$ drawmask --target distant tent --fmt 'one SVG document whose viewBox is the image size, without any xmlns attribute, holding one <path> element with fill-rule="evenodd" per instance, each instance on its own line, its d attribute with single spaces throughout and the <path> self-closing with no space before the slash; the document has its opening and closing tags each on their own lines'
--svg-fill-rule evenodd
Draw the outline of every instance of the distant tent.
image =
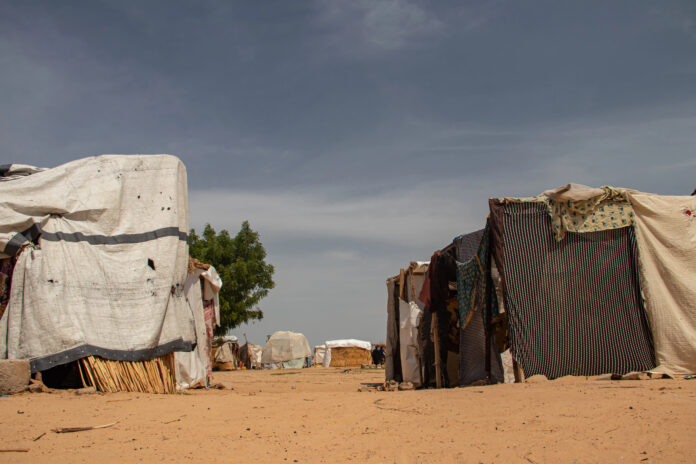
<svg viewBox="0 0 696 464">
<path fill-rule="evenodd" d="M 340 340 L 327 341 L 325 345 L 326 349 L 322 365 L 325 367 L 359 367 L 363 364 L 372 364 L 372 359 L 371 352 L 372 346 L 370 342 L 350 339 Z"/>
<path fill-rule="evenodd" d="M 262 359 L 263 364 L 270 364 L 283 363 L 282 366 L 286 368 L 302 368 L 306 358 L 312 356 L 307 339 L 303 334 L 286 331 L 277 331 L 269 339 L 263 352 Z"/>
<path fill-rule="evenodd" d="M 216 370 L 226 371 L 239 369 L 242 365 L 240 350 L 237 337 L 234 336 L 224 337 L 213 339 L 213 369 Z"/>
<path fill-rule="evenodd" d="M 318 366 L 322 366 L 325 358 L 326 352 L 327 350 L 326 345 L 319 345 L 314 347 L 313 361 L 313 365 Z"/>
<path fill-rule="evenodd" d="M 252 344 L 248 342 L 240 348 L 240 353 L 241 361 L 247 369 L 259 369 L 263 367 L 262 359 L 264 348 L 258 345 Z"/>
</svg>

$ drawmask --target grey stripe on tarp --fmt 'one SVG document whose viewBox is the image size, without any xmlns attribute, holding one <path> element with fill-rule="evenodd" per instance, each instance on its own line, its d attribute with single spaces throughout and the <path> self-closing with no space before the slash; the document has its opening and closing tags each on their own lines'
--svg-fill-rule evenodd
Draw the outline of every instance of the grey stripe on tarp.
<svg viewBox="0 0 696 464">
<path fill-rule="evenodd" d="M 54 233 L 42 231 L 38 224 L 34 224 L 28 229 L 15 235 L 6 245 L 3 253 L 10 256 L 15 256 L 24 245 L 31 242 L 36 243 L 39 237 L 45 240 L 53 242 L 63 241 L 75 243 L 84 241 L 92 245 L 112 245 L 141 243 L 154 240 L 165 237 L 176 237 L 180 240 L 188 242 L 188 233 L 179 231 L 178 227 L 167 227 L 147 232 L 131 234 L 124 234 L 111 236 L 97 235 L 86 235 L 80 232 L 70 233 L 58 232 Z"/>
<path fill-rule="evenodd" d="M 180 338 L 154 348 L 138 350 L 115 350 L 107 349 L 91 345 L 84 345 L 64 351 L 60 353 L 30 360 L 30 367 L 32 373 L 46 370 L 61 365 L 69 363 L 88 356 L 98 356 L 108 360 L 134 362 L 141 361 L 146 361 L 176 351 L 193 351 L 194 344 Z"/>
<path fill-rule="evenodd" d="M 507 203 L 504 207 L 504 230 L 505 302 L 508 318 L 511 349 L 514 358 L 521 364 L 526 376 L 542 374 L 550 379 L 568 375 L 595 375 L 609 373 L 623 374 L 633 371 L 644 371 L 655 367 L 652 340 L 641 296 L 634 231 L 632 227 L 588 233 L 568 233 L 560 243 L 554 240 L 550 217 L 543 203 Z"/>
<path fill-rule="evenodd" d="M 34 224 L 24 231 L 13 236 L 7 243 L 3 251 L 3 253 L 9 256 L 15 256 L 24 245 L 31 242 L 36 242 L 41 234 L 41 230 L 39 224 Z"/>
<path fill-rule="evenodd" d="M 57 232 L 53 233 L 44 231 L 41 237 L 44 240 L 55 242 L 59 241 L 72 242 L 86 242 L 92 245 L 112 245 L 141 243 L 165 237 L 178 237 L 179 240 L 188 241 L 188 236 L 186 232 L 182 232 L 176 227 L 167 227 L 152 231 L 132 234 L 124 234 L 111 236 L 97 235 L 86 235 L 80 232 L 71 233 Z"/>
</svg>

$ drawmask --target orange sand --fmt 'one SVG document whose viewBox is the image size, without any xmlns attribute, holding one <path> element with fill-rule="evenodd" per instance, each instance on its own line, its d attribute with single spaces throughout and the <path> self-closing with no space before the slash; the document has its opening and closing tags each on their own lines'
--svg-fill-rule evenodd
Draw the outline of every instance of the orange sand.
<svg viewBox="0 0 696 464">
<path fill-rule="evenodd" d="M 563 379 L 547 382 L 436 390 L 393 392 L 357 392 L 361 384 L 383 382 L 383 370 L 316 368 L 302 370 L 217 372 L 214 379 L 235 390 L 192 391 L 177 395 L 155 395 L 128 393 L 76 395 L 73 391 L 17 395 L 0 399 L 1 449 L 29 449 L 28 453 L 0 452 L 0 462 L 25 463 L 123 463 L 156 462 L 179 463 L 320 463 L 354 462 L 383 463 L 440 463 L 651 462 L 696 462 L 696 380 L 599 381 L 582 378 Z M 63 434 L 52 433 L 53 428 L 108 424 L 117 421 L 116 425 L 103 429 Z"/>
</svg>

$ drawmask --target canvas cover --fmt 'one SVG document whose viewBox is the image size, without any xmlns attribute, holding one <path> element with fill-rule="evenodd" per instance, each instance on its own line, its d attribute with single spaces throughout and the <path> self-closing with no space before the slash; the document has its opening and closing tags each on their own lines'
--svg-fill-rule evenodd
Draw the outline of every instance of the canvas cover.
<svg viewBox="0 0 696 464">
<path fill-rule="evenodd" d="M 203 270 L 195 268 L 188 276 L 184 284 L 184 291 L 194 319 L 196 341 L 200 340 L 192 351 L 175 353 L 175 369 L 177 389 L 181 390 L 199 387 L 204 389 L 207 385 L 207 372 L 212 369 L 210 357 L 207 351 L 207 334 L 204 315 L 202 296 L 202 289 L 200 283 L 200 276 Z"/>
<path fill-rule="evenodd" d="M 173 351 L 190 350 L 195 339 L 193 317 L 184 293 L 188 259 L 188 204 L 185 166 L 176 157 L 165 155 L 104 155 L 78 160 L 50 169 L 0 182 L 0 257 L 18 255 L 9 305 L 0 322 L 0 358 L 30 359 L 32 371 L 39 371 L 90 355 L 98 355 L 108 359 L 127 361 L 150 359 Z"/>
<path fill-rule="evenodd" d="M 309 357 L 311 353 L 306 337 L 302 334 L 288 331 L 277 331 L 268 340 L 262 356 L 262 363 L 269 364 Z"/>
<path fill-rule="evenodd" d="M 341 347 L 355 347 L 363 349 L 370 351 L 373 348 L 370 342 L 352 339 L 344 339 L 342 340 L 334 340 L 325 342 L 326 351 L 325 351 L 322 363 L 323 367 L 329 367 L 331 362 L 331 349 Z"/>
<path fill-rule="evenodd" d="M 626 194 L 632 203 L 635 216 L 636 239 L 638 244 L 641 281 L 645 305 L 653 336 L 657 366 L 653 371 L 667 374 L 671 376 L 696 374 L 696 287 L 694 277 L 696 273 L 696 196 L 665 196 L 626 190 Z"/>
</svg>

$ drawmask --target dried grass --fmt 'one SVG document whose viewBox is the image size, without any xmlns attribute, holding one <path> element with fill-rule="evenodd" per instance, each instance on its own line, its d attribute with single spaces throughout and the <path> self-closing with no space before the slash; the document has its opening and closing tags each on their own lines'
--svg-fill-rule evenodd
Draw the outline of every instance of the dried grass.
<svg viewBox="0 0 696 464">
<path fill-rule="evenodd" d="M 80 359 L 78 365 L 84 387 L 93 386 L 100 392 L 117 392 L 121 391 L 166 394 L 176 394 L 174 354 L 170 353 L 163 356 L 146 361 L 131 362 L 121 361 L 113 361 L 94 356 L 90 356 Z"/>
<path fill-rule="evenodd" d="M 359 367 L 363 364 L 372 364 L 371 351 L 357 347 L 335 347 L 331 349 L 331 358 L 330 367 Z"/>
</svg>

